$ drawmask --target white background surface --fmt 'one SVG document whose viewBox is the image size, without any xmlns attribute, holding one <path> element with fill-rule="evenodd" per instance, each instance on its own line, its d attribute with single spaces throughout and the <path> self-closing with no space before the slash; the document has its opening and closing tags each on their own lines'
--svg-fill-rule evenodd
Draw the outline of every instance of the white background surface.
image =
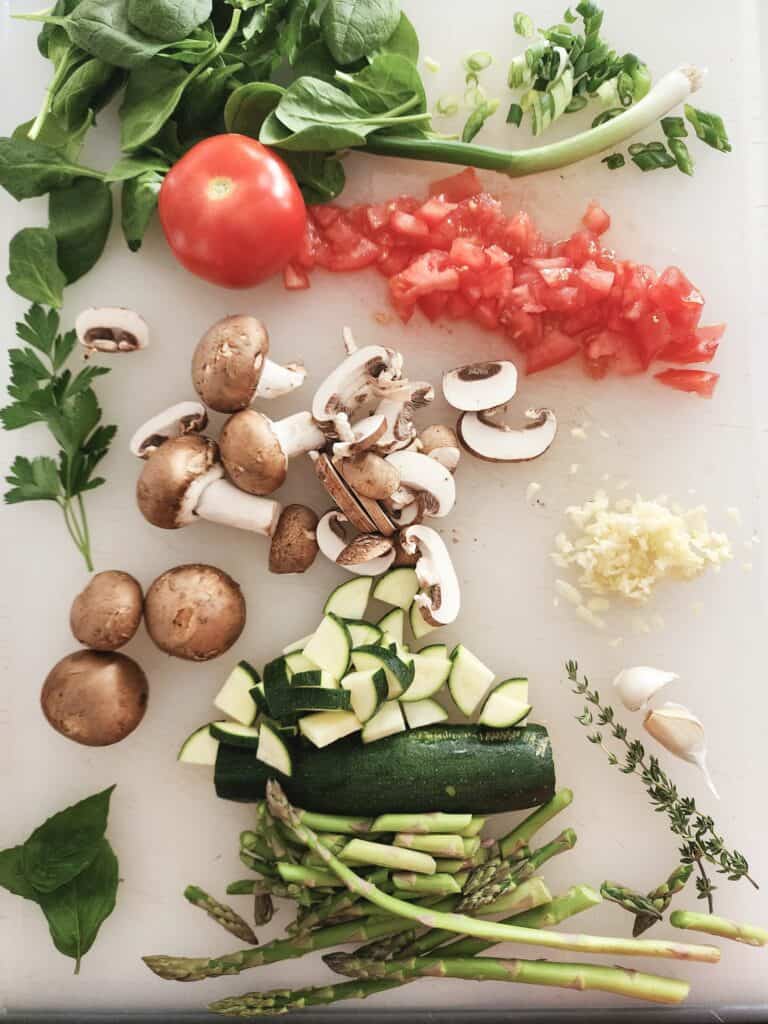
<svg viewBox="0 0 768 1024">
<path fill-rule="evenodd" d="M 715 805 L 693 767 L 664 760 L 683 790 L 694 794 L 768 887 L 768 831 L 765 827 L 765 549 L 742 544 L 765 526 L 760 484 L 766 471 L 765 328 L 766 129 L 760 118 L 758 2 L 647 1 L 640 7 L 605 1 L 609 39 L 648 58 L 657 76 L 684 60 L 712 69 L 699 105 L 725 114 L 735 148 L 729 158 L 694 143 L 697 176 L 606 171 L 599 163 L 519 182 L 486 177 L 511 210 L 522 204 L 553 237 L 571 232 L 590 197 L 599 197 L 615 218 L 610 241 L 622 255 L 660 267 L 678 261 L 708 297 L 707 320 L 730 322 L 716 367 L 724 375 L 713 403 L 689 399 L 641 378 L 592 384 L 572 366 L 522 383 L 520 404 L 553 404 L 563 427 L 548 456 L 529 467 L 492 466 L 464 459 L 458 473 L 459 503 L 446 528 L 459 539 L 452 549 L 463 586 L 465 612 L 446 640 L 460 638 L 501 673 L 530 675 L 538 719 L 551 727 L 561 783 L 577 791 L 568 820 L 579 832 L 579 847 L 545 872 L 554 891 L 611 876 L 645 891 L 662 881 L 675 862 L 675 847 L 662 818 L 650 812 L 640 782 L 612 772 L 572 718 L 581 708 L 562 682 L 562 661 L 576 656 L 601 688 L 624 664 L 655 663 L 682 675 L 668 698 L 690 704 L 710 727 L 710 763 L 723 800 Z M 349 323 L 359 338 L 403 349 L 410 376 L 437 378 L 451 364 L 510 352 L 502 338 L 462 324 L 452 333 L 416 317 L 407 328 L 375 322 L 386 292 L 378 275 L 314 276 L 311 291 L 288 296 L 277 282 L 237 295 L 191 279 L 171 260 L 156 225 L 138 257 L 125 250 L 117 228 L 99 268 L 66 292 L 65 323 L 85 305 L 120 304 L 141 310 L 154 331 L 150 350 L 110 362 L 114 372 L 97 383 L 107 419 L 122 429 L 104 468 L 109 484 L 88 497 L 97 569 L 127 569 L 147 586 L 163 569 L 188 561 L 211 561 L 236 576 L 247 598 L 249 622 L 237 647 L 221 661 L 199 666 L 170 660 L 153 648 L 142 631 L 128 648 L 150 676 L 151 701 L 143 727 L 119 746 L 96 751 L 72 745 L 49 730 L 38 709 L 39 688 L 52 663 L 75 647 L 67 626 L 70 602 L 87 577 L 54 507 L 44 503 L 2 510 L 0 741 L 0 845 L 18 843 L 51 812 L 116 781 L 109 831 L 124 878 L 117 907 L 75 979 L 69 961 L 54 952 L 38 909 L 0 891 L 0 994 L 10 1008 L 197 1008 L 222 995 L 328 979 L 320 961 L 294 961 L 200 985 L 176 986 L 151 976 L 138 959 L 145 953 L 219 954 L 237 945 L 181 899 L 184 885 L 192 881 L 221 894 L 227 881 L 245 874 L 237 858 L 237 834 L 249 822 L 249 808 L 217 801 L 205 772 L 180 768 L 174 758 L 181 739 L 209 716 L 210 702 L 231 662 L 244 655 L 259 664 L 316 624 L 322 600 L 340 574 L 322 561 L 301 580 L 268 576 L 264 540 L 203 524 L 179 533 L 160 532 L 143 522 L 132 501 L 138 467 L 125 450 L 132 429 L 156 410 L 190 395 L 189 357 L 205 327 L 225 313 L 248 310 L 267 320 L 277 359 L 305 359 L 310 375 L 306 391 L 280 403 L 285 412 L 302 409 L 316 382 L 340 359 L 340 327 Z M 610 628 L 627 641 L 618 651 L 551 601 L 554 573 L 547 556 L 566 505 L 590 497 L 606 473 L 649 496 L 664 492 L 685 503 L 706 502 L 713 522 L 731 534 L 736 558 L 719 576 L 662 591 L 650 612 L 664 616 L 665 628 L 648 636 L 633 635 L 631 614 Z M 422 52 L 443 62 L 439 75 L 424 74 L 433 96 L 460 91 L 460 58 L 471 48 L 491 48 L 499 64 L 488 80 L 504 103 L 503 70 L 520 45 L 512 33 L 510 6 L 501 0 L 423 0 L 405 4 L 421 35 Z M 0 3 L 0 129 L 5 134 L 37 110 L 49 68 L 35 53 L 34 26 L 9 22 L 7 0 Z M 389 995 L 386 1005 L 503 1007 L 611 1005 L 611 999 L 545 989 L 425 982 Z M 655 969 L 693 981 L 692 1001 L 707 1006 L 768 1000 L 765 954 L 730 945 L 719 968 L 656 963 Z M 422 192 L 432 173 L 428 166 L 357 157 L 348 160 L 348 199 L 383 199 L 403 190 Z M 768 895 L 723 881 L 716 907 L 729 916 L 766 923 Z M 3 262 L 8 236 L 21 227 L 46 222 L 43 200 L 18 204 L 0 195 Z M 4 468 L 15 454 L 47 451 L 48 436 L 32 428 L 0 437 Z M 281 498 L 326 505 L 306 466 L 296 466 Z M 576 929 L 626 932 L 630 919 L 607 905 L 575 924 Z M 88 157 L 106 168 L 114 156 L 114 126 L 108 115 Z M 25 304 L 3 287 L 0 302 L 5 341 Z M 526 5 L 542 25 L 561 15 L 560 2 Z M 531 479 L 542 483 L 542 507 L 528 508 L 523 495 Z M 500 144 L 514 137 L 499 115 L 485 137 Z M 570 427 L 590 421 L 587 442 L 571 438 Z M 725 515 L 727 505 L 741 509 L 742 528 Z"/>
</svg>

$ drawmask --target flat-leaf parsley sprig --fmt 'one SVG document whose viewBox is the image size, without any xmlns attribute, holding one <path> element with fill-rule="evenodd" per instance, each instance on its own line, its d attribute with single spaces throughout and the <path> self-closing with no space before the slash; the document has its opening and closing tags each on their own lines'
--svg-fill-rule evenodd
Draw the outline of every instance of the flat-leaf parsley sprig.
<svg viewBox="0 0 768 1024">
<path fill-rule="evenodd" d="M 713 893 L 717 889 L 706 870 L 705 863 L 712 865 L 717 872 L 734 882 L 744 878 L 757 888 L 757 883 L 750 877 L 748 861 L 739 851 L 726 849 L 723 837 L 716 833 L 714 819 L 699 812 L 693 798 L 681 796 L 671 779 L 661 768 L 657 759 L 646 754 L 643 744 L 629 737 L 626 727 L 616 720 L 613 708 L 602 704 L 599 693 L 589 689 L 589 681 L 586 676 L 579 682 L 578 665 L 574 660 L 566 663 L 567 677 L 577 695 L 583 696 L 586 702 L 583 713 L 576 719 L 587 729 L 594 725 L 610 728 L 610 735 L 626 747 L 623 761 L 603 743 L 603 732 L 598 729 L 588 735 L 589 741 L 601 747 L 606 753 L 610 764 L 626 774 L 637 774 L 642 780 L 655 811 L 667 814 L 672 832 L 683 841 L 679 851 L 682 864 L 694 864 L 698 873 L 696 882 L 699 898 L 707 900 L 711 914 L 713 908 Z"/>
<path fill-rule="evenodd" d="M 75 331 L 59 333 L 60 317 L 54 309 L 46 311 L 35 303 L 16 326 L 17 335 L 26 346 L 9 349 L 11 381 L 7 391 L 13 402 L 0 411 L 0 421 L 5 430 L 14 430 L 36 423 L 45 423 L 60 449 L 57 459 L 46 456 L 31 458 L 17 456 L 5 481 L 10 485 L 5 495 L 6 502 L 11 504 L 39 500 L 55 501 L 61 508 L 67 528 L 89 570 L 93 570 L 90 537 L 83 494 L 102 485 L 105 478 L 93 476 L 94 471 L 106 454 L 118 428 L 101 424 L 102 412 L 92 385 L 96 378 L 109 372 L 108 368 L 88 365 L 75 374 L 64 368 L 76 344 Z"/>
</svg>

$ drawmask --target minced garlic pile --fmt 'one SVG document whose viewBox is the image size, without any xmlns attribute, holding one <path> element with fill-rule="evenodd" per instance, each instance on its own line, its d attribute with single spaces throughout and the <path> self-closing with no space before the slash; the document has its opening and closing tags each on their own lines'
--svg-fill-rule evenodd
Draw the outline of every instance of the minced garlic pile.
<svg viewBox="0 0 768 1024">
<path fill-rule="evenodd" d="M 552 559 L 561 568 L 579 568 L 578 587 L 598 594 L 617 593 L 637 603 L 647 603 L 656 584 L 665 579 L 690 580 L 700 575 L 709 567 L 716 568 L 733 557 L 730 542 L 727 535 L 710 530 L 704 507 L 698 507 L 687 511 L 676 505 L 670 507 L 665 500 L 623 499 L 612 502 L 604 491 L 600 491 L 583 505 L 567 508 L 566 513 L 579 534 L 571 537 L 562 532 L 557 536 Z M 577 590 L 569 599 L 576 605 L 581 604 Z"/>
</svg>

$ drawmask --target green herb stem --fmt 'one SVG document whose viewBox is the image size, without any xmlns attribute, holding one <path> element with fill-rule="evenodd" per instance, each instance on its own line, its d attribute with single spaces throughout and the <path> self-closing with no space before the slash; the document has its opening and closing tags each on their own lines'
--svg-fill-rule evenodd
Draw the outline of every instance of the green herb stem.
<svg viewBox="0 0 768 1024">
<path fill-rule="evenodd" d="M 75 51 L 74 47 L 69 46 L 65 56 L 61 59 L 47 88 L 39 111 L 27 134 L 27 138 L 34 141 L 39 135 L 50 112 L 53 100 L 60 86 L 71 70 L 70 61 L 71 56 Z"/>
</svg>

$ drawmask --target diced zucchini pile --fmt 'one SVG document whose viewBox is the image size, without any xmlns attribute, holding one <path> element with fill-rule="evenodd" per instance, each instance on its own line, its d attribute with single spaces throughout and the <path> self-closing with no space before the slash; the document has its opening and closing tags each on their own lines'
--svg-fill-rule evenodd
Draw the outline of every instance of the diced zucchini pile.
<svg viewBox="0 0 768 1024">
<path fill-rule="evenodd" d="M 214 765 L 219 742 L 253 749 L 255 757 L 285 776 L 292 775 L 291 742 L 300 737 L 320 748 L 360 731 L 362 742 L 370 743 L 403 731 L 437 724 L 449 718 L 446 710 L 435 698 L 446 686 L 458 711 L 469 719 L 482 707 L 477 723 L 496 729 L 522 725 L 530 712 L 527 679 L 509 679 L 491 690 L 495 674 L 461 643 L 449 654 L 445 644 L 433 643 L 413 653 L 405 641 L 406 619 L 417 642 L 435 629 L 424 619 L 414 599 L 420 588 L 413 568 L 397 567 L 375 581 L 362 576 L 348 581 L 336 588 L 325 603 L 323 619 L 314 633 L 286 647 L 282 654 L 264 667 L 263 679 L 248 662 L 242 661 L 235 666 L 215 699 L 216 708 L 232 719 L 210 723 L 195 731 L 183 744 L 178 759 L 186 763 Z M 374 624 L 364 618 L 371 597 L 393 608 Z"/>
</svg>

